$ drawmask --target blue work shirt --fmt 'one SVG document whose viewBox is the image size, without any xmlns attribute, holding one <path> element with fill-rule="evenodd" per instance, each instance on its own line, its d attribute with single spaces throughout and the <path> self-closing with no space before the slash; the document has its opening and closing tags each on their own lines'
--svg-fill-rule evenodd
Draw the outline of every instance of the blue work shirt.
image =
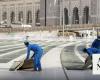
<svg viewBox="0 0 100 80">
<path fill-rule="evenodd" d="M 88 55 L 91 56 L 93 55 L 91 54 L 99 54 L 100 52 L 100 40 L 96 39 L 95 39 L 92 44 L 90 49 L 89 47 L 87 50 Z"/>
<path fill-rule="evenodd" d="M 92 44 L 91 47 L 91 48 L 95 48 L 100 49 L 100 40 L 96 39 L 95 39 Z"/>
<path fill-rule="evenodd" d="M 41 55 L 43 50 L 42 47 L 37 44 L 29 44 L 27 47 L 27 55 L 26 59 L 29 59 L 30 51 L 33 51 L 35 56 L 35 54 Z"/>
</svg>

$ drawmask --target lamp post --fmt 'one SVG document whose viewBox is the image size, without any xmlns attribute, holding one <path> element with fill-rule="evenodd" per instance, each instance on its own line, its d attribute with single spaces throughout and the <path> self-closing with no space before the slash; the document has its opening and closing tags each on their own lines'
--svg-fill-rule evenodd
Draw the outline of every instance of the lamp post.
<svg viewBox="0 0 100 80">
<path fill-rule="evenodd" d="M 46 25 L 46 5 L 47 1 L 45 0 L 45 27 Z"/>
<path fill-rule="evenodd" d="M 64 0 L 62 0 L 62 4 L 63 12 L 63 38 L 64 36 L 64 31 L 65 21 L 64 17 L 65 19 L 64 14 Z"/>
</svg>

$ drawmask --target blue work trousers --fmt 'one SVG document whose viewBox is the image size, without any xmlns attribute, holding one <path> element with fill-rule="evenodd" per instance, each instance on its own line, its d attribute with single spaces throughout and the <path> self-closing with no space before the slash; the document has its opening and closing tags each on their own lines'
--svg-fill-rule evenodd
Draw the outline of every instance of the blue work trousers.
<svg viewBox="0 0 100 80">
<path fill-rule="evenodd" d="M 41 51 L 36 52 L 33 59 L 34 65 L 34 70 L 37 71 L 41 71 L 41 62 L 40 61 L 43 53 L 42 49 Z"/>
<path fill-rule="evenodd" d="M 100 54 L 100 49 L 94 48 L 88 48 L 87 51 L 88 55 L 91 56 L 93 55 L 91 54 Z"/>
</svg>

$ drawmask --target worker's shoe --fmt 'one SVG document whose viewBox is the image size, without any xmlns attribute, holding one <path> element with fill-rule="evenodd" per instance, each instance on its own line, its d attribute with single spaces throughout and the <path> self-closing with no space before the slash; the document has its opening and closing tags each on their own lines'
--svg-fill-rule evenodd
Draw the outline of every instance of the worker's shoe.
<svg viewBox="0 0 100 80">
<path fill-rule="evenodd" d="M 34 69 L 34 71 L 39 71 L 36 69 Z"/>
<path fill-rule="evenodd" d="M 43 71 L 41 70 L 33 70 L 36 71 Z"/>
<path fill-rule="evenodd" d="M 42 71 L 42 69 L 34 69 L 34 71 Z"/>
<path fill-rule="evenodd" d="M 42 71 L 42 69 L 37 70 L 40 71 Z"/>
</svg>

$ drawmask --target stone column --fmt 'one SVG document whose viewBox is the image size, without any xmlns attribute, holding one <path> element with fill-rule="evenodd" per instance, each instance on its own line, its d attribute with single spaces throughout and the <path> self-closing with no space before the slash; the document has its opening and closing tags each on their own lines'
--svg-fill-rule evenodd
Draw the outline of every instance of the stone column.
<svg viewBox="0 0 100 80">
<path fill-rule="evenodd" d="M 35 18 L 34 14 L 34 10 L 35 6 L 33 5 L 35 5 L 33 1 L 32 4 L 32 27 L 36 26 L 35 25 L 35 21 L 34 16 Z"/>
<path fill-rule="evenodd" d="M 60 4 L 60 26 L 62 26 L 62 1 Z"/>
<path fill-rule="evenodd" d="M 26 15 L 26 9 L 27 7 L 26 0 L 22 0 L 24 1 L 23 4 L 24 2 L 23 8 L 24 6 L 24 12 L 23 19 L 24 19 L 23 23 L 26 24 L 26 18 L 27 20 Z"/>
<path fill-rule="evenodd" d="M 19 14 L 18 9 L 18 5 L 16 3 L 15 8 L 15 15 L 16 19 L 15 17 L 16 22 L 18 22 L 18 12 Z"/>
<path fill-rule="evenodd" d="M 69 24 L 72 24 L 72 15 L 70 15 L 69 18 Z"/>
<path fill-rule="evenodd" d="M 100 6 L 99 3 L 100 5 L 100 0 L 98 0 L 98 23 L 100 23 Z"/>
<path fill-rule="evenodd" d="M 10 6 L 8 1 L 7 10 L 7 23 L 9 27 L 11 24 L 10 13 L 11 13 L 10 10 Z"/>
<path fill-rule="evenodd" d="M 69 0 L 69 10 L 68 8 L 69 16 L 69 24 L 72 24 L 72 15 L 73 15 L 71 7 L 71 1 Z"/>
<path fill-rule="evenodd" d="M 80 0 L 79 12 L 80 13 L 79 16 L 79 24 L 82 24 L 82 18 L 83 14 L 82 7 L 82 1 Z"/>
<path fill-rule="evenodd" d="M 97 0 L 97 17 L 96 15 L 97 19 L 97 25 L 99 23 L 99 19 L 98 21 L 99 17 L 99 0 Z"/>
<path fill-rule="evenodd" d="M 0 4 L 0 17 L 1 15 L 0 19 L 0 23 L 2 20 L 2 6 Z"/>
<path fill-rule="evenodd" d="M 16 3 L 15 8 L 15 22 L 18 22 L 18 8 Z"/>
<path fill-rule="evenodd" d="M 35 19 L 36 21 L 36 15 L 35 17 L 36 9 L 36 3 L 35 5 L 36 1 L 34 0 L 34 16 L 33 14 L 34 18 L 34 27 L 36 23 Z"/>
</svg>

